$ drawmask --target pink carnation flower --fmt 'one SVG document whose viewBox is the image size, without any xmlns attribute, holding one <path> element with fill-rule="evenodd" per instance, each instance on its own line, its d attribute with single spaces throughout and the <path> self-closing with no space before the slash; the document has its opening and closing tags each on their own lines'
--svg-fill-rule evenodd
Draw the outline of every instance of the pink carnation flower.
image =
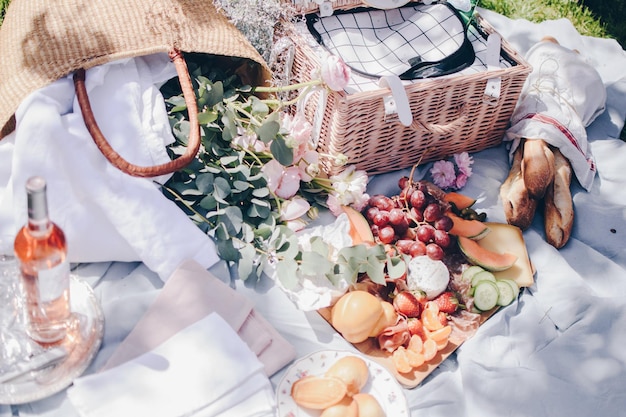
<svg viewBox="0 0 626 417">
<path fill-rule="evenodd" d="M 434 163 L 430 171 L 433 179 L 433 183 L 439 187 L 443 189 L 449 188 L 454 185 L 456 180 L 456 176 L 454 164 L 450 161 L 441 160 Z"/>
<path fill-rule="evenodd" d="M 272 160 L 263 166 L 262 170 L 266 177 L 270 191 L 274 193 L 281 198 L 288 199 L 294 196 L 300 188 L 300 172 L 299 168 L 294 166 L 286 168 L 275 160 Z"/>
<path fill-rule="evenodd" d="M 473 164 L 473 158 L 466 152 L 462 152 L 453 156 L 459 172 L 467 177 L 465 179 L 466 181 L 468 176 L 469 177 L 472 173 L 471 165 Z"/>
</svg>

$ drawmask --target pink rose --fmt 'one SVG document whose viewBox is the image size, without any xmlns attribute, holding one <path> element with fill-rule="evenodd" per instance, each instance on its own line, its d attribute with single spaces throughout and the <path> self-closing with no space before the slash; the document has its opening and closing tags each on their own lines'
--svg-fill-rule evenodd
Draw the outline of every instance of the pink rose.
<svg viewBox="0 0 626 417">
<path fill-rule="evenodd" d="M 332 90 L 337 91 L 341 91 L 349 84 L 351 73 L 350 68 L 338 56 L 330 55 L 322 65 L 321 70 L 321 74 L 323 82 Z"/>
</svg>

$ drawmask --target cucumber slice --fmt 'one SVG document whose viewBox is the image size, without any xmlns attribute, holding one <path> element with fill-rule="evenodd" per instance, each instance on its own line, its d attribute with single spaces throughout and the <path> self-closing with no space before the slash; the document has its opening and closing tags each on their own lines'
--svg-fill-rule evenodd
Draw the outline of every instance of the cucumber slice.
<svg viewBox="0 0 626 417">
<path fill-rule="evenodd" d="M 465 281 L 471 281 L 474 276 L 475 275 L 480 272 L 485 271 L 485 269 L 480 266 L 476 265 L 473 265 L 469 267 L 462 273 L 462 279 Z"/>
<path fill-rule="evenodd" d="M 495 275 L 492 272 L 485 270 L 482 271 L 477 273 L 473 276 L 471 283 L 471 285 L 475 287 L 476 286 L 482 281 L 490 281 L 495 283 L 496 281 Z"/>
<path fill-rule="evenodd" d="M 478 283 L 474 289 L 474 306 L 478 309 L 482 311 L 490 310 L 496 306 L 499 298 L 499 292 L 496 283 L 488 280 L 486 280 Z"/>
<path fill-rule="evenodd" d="M 497 305 L 502 306 L 506 306 L 512 303 L 515 298 L 513 289 L 510 284 L 501 280 L 497 280 L 496 284 L 499 294 L 497 301 Z"/>
<path fill-rule="evenodd" d="M 519 286 L 517 284 L 514 280 L 508 279 L 501 279 L 502 282 L 505 282 L 510 285 L 512 289 L 514 294 L 514 298 L 517 298 L 519 294 L 520 290 Z"/>
</svg>

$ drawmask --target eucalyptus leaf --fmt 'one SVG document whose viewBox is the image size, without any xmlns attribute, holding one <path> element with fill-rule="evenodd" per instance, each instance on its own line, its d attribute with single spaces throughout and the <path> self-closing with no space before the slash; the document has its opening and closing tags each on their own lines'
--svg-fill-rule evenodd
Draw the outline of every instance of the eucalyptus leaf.
<svg viewBox="0 0 626 417">
<path fill-rule="evenodd" d="M 202 125 L 205 125 L 213 122 L 217 120 L 218 116 L 217 112 L 211 111 L 205 111 L 198 113 L 198 123 Z"/>
<path fill-rule="evenodd" d="M 324 275 L 335 265 L 329 261 L 327 257 L 315 252 L 302 252 L 302 258 L 300 266 L 301 271 L 304 275 L 315 276 L 319 274 Z"/>
<path fill-rule="evenodd" d="M 298 265 L 296 261 L 291 259 L 286 260 L 278 263 L 276 267 L 276 273 L 277 277 L 281 283 L 285 288 L 290 290 L 294 289 L 297 285 L 299 281 L 297 273 L 298 271 Z"/>
<path fill-rule="evenodd" d="M 230 185 L 227 180 L 221 177 L 217 177 L 214 181 L 213 188 L 213 194 L 216 200 L 222 203 L 227 204 L 226 198 L 231 194 L 231 190 Z"/>
<path fill-rule="evenodd" d="M 261 126 L 256 129 L 256 133 L 258 137 L 263 143 L 267 144 L 274 140 L 278 134 L 280 128 L 280 124 L 275 121 L 265 121 Z"/>
<path fill-rule="evenodd" d="M 240 279 L 245 280 L 251 277 L 252 274 L 255 269 L 254 266 L 254 260 L 256 252 L 254 246 L 250 244 L 244 244 L 239 250 L 241 258 L 238 263 L 238 275 Z"/>
<path fill-rule="evenodd" d="M 386 269 L 390 279 L 394 280 L 403 277 L 407 272 L 407 264 L 403 257 L 397 256 L 392 257 L 388 255 L 386 265 Z"/>
<path fill-rule="evenodd" d="M 195 184 L 198 190 L 203 194 L 207 194 L 213 191 L 214 189 L 215 176 L 211 173 L 203 173 L 198 175 L 195 181 Z"/>
<path fill-rule="evenodd" d="M 385 279 L 385 275 L 384 271 L 385 263 L 382 263 L 378 257 L 370 255 L 368 258 L 368 262 L 366 268 L 366 272 L 370 279 L 374 282 L 378 284 L 385 285 L 386 281 Z"/>
<path fill-rule="evenodd" d="M 290 166 L 293 162 L 293 149 L 288 146 L 285 140 L 281 136 L 277 136 L 270 144 L 270 149 L 275 159 L 284 166 Z"/>
</svg>

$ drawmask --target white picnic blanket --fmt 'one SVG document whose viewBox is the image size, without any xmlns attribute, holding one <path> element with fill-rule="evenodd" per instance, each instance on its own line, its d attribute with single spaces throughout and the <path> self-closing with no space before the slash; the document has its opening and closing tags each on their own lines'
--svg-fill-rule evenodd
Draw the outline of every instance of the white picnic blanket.
<svg viewBox="0 0 626 417">
<path fill-rule="evenodd" d="M 544 241 L 541 215 L 524 234 L 530 257 L 537 270 L 535 285 L 523 291 L 518 300 L 489 319 L 474 336 L 445 361 L 417 388 L 404 391 L 412 417 L 538 416 L 553 417 L 626 416 L 626 240 L 626 176 L 624 170 L 626 143 L 617 138 L 626 118 L 626 52 L 614 41 L 580 36 L 567 20 L 548 21 L 540 24 L 512 20 L 481 9 L 481 13 L 520 53 L 525 53 L 545 35 L 554 36 L 567 47 L 577 49 L 592 61 L 600 74 L 607 92 L 606 110 L 587 129 L 589 145 L 597 164 L 597 172 L 592 189 L 588 193 L 575 181 L 573 189 L 576 218 L 572 236 L 568 244 L 558 251 Z M 162 283 L 141 264 L 119 263 L 90 264 L 76 271 L 94 286 L 105 310 L 106 324 L 104 345 L 88 373 L 100 367 L 134 326 L 158 293 Z M 355 349 L 344 340 L 316 313 L 299 311 L 280 289 L 264 282 L 253 289 L 239 282 L 237 289 L 253 301 L 257 309 L 296 349 L 298 357 L 323 349 Z M 487 213 L 489 220 L 504 222 L 504 214 L 498 198 L 499 187 L 509 172 L 508 149 L 503 145 L 474 154 L 473 174 L 462 192 L 477 198 L 476 208 Z M 14 412 L 0 405 L 0 416 L 51 416 L 76 417 L 76 413 L 63 392 L 45 400 L 14 407 Z M 393 193 L 397 191 L 397 177 L 408 174 L 405 170 L 373 178 L 368 187 L 368 193 Z M 229 279 L 229 269 L 219 262 L 212 269 L 215 275 Z M 284 370 L 270 378 L 276 389 Z M 424 175 L 429 166 L 423 166 L 416 175 Z"/>
</svg>

